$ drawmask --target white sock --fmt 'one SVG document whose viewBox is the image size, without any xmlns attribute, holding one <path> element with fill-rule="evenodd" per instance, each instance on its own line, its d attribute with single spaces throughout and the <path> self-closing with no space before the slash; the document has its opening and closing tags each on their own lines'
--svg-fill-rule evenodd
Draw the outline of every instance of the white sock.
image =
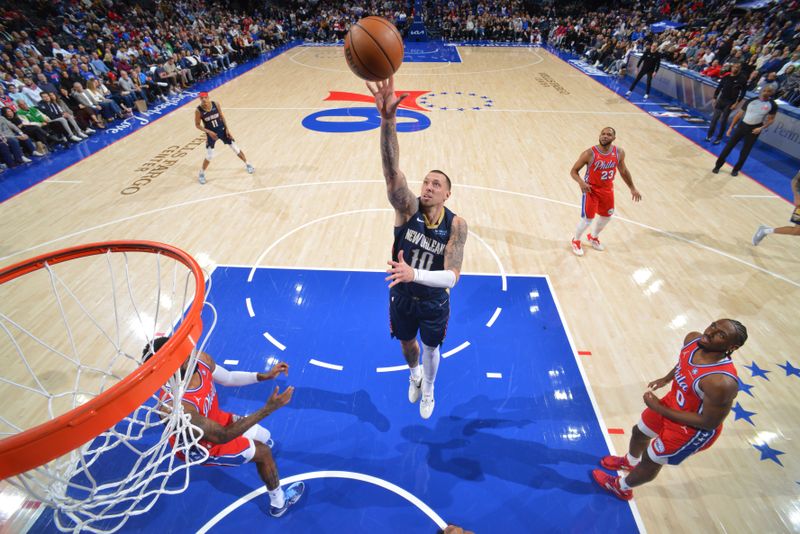
<svg viewBox="0 0 800 534">
<path fill-rule="evenodd" d="M 635 466 L 641 461 L 641 457 L 636 457 L 632 456 L 629 452 L 626 455 L 628 462 L 631 466 Z"/>
<path fill-rule="evenodd" d="M 776 228 L 769 227 L 764 229 L 764 233 L 768 235 L 774 233 L 775 229 Z"/>
<path fill-rule="evenodd" d="M 268 490 L 268 494 L 270 499 L 270 504 L 277 508 L 282 508 L 285 503 L 285 497 L 283 489 L 279 486 L 276 490 Z"/>
<path fill-rule="evenodd" d="M 574 239 L 579 241 L 581 238 L 584 232 L 588 229 L 591 224 L 593 219 L 582 218 L 578 224 L 576 230 L 575 237 Z"/>
<path fill-rule="evenodd" d="M 434 384 L 440 360 L 440 355 L 439 346 L 432 347 L 422 344 L 423 349 L 422 353 L 423 369 L 424 377 L 422 385 L 422 394 L 428 396 L 433 395 Z"/>
<path fill-rule="evenodd" d="M 415 367 L 411 367 L 410 370 L 411 376 L 415 381 L 419 381 L 422 377 L 422 369 L 421 369 L 419 364 Z"/>
<path fill-rule="evenodd" d="M 595 226 L 595 231 L 592 235 L 596 238 L 600 233 L 610 221 L 611 217 L 598 216 L 596 225 Z"/>
<path fill-rule="evenodd" d="M 620 489 L 624 490 L 622 491 L 630 490 L 631 488 L 626 482 L 626 476 L 622 476 L 621 478 L 620 476 L 619 483 Z"/>
</svg>

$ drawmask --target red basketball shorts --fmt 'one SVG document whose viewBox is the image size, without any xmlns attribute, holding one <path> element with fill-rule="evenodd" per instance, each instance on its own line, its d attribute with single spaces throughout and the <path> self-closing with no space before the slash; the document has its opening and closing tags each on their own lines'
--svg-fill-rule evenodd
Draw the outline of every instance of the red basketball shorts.
<svg viewBox="0 0 800 534">
<path fill-rule="evenodd" d="M 613 215 L 614 211 L 614 193 L 613 189 L 602 189 L 592 188 L 591 192 L 583 194 L 582 203 L 582 217 L 588 219 L 592 219 L 597 215 L 604 217 L 609 217 Z"/>
<path fill-rule="evenodd" d="M 642 413 L 640 421 L 637 425 L 640 431 L 653 439 L 648 447 L 647 452 L 651 460 L 659 464 L 677 465 L 694 453 L 707 449 L 717 440 L 722 430 L 722 426 L 712 430 L 705 430 L 683 425 L 670 420 L 647 407 Z"/>
</svg>

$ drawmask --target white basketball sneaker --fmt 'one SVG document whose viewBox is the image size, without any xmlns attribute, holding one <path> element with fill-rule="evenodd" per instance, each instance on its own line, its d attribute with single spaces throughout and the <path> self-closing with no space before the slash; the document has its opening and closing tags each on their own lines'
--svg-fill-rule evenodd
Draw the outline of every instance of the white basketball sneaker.
<svg viewBox="0 0 800 534">
<path fill-rule="evenodd" d="M 421 394 L 421 390 L 422 378 L 416 380 L 410 375 L 409 380 L 408 398 L 411 403 L 415 403 L 420 400 Z"/>
<path fill-rule="evenodd" d="M 253 166 L 252 165 L 248 163 L 247 165 L 246 163 L 246 169 L 249 174 L 253 174 L 255 170 Z"/>
<path fill-rule="evenodd" d="M 605 248 L 596 236 L 592 236 L 591 234 L 587 234 L 587 239 L 594 250 L 601 251 L 605 250 Z"/>
<path fill-rule="evenodd" d="M 435 402 L 433 395 L 424 395 L 420 403 L 420 414 L 423 419 L 429 419 L 433 413 Z"/>
<path fill-rule="evenodd" d="M 199 183 L 202 184 L 206 184 L 206 178 L 204 170 L 199 173 Z"/>
<path fill-rule="evenodd" d="M 771 228 L 766 225 L 760 225 L 756 231 L 752 239 L 753 246 L 758 246 L 761 241 L 768 235 L 767 231 Z"/>
<path fill-rule="evenodd" d="M 583 256 L 584 254 L 580 240 L 572 239 L 571 241 L 571 245 L 572 251 L 576 256 Z"/>
</svg>

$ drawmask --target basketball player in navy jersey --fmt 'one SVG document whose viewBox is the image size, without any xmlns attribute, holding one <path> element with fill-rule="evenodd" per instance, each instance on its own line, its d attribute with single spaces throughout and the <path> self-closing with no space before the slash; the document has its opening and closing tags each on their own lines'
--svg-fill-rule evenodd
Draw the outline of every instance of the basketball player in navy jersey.
<svg viewBox="0 0 800 534">
<path fill-rule="evenodd" d="M 411 372 L 408 396 L 410 402 L 414 403 L 420 400 L 420 414 L 425 420 L 430 417 L 434 408 L 434 384 L 440 359 L 440 348 L 446 333 L 449 316 L 449 289 L 455 286 L 459 278 L 468 231 L 467 223 L 444 206 L 451 193 L 451 181 L 443 171 L 432 170 L 424 178 L 419 198 L 409 188 L 404 174 L 399 168 L 399 147 L 396 128 L 396 112 L 399 105 L 409 94 L 395 95 L 392 79 L 366 85 L 374 97 L 381 116 L 381 131 L 380 138 L 383 169 L 389 200 L 395 211 L 394 243 L 386 281 L 390 281 L 390 317 L 391 335 L 400 340 L 403 353 Z M 422 342 L 422 365 L 420 370 L 420 347 L 417 341 L 418 331 Z"/>
<path fill-rule="evenodd" d="M 234 152 L 246 165 L 246 169 L 249 174 L 254 173 L 254 167 L 247 162 L 244 152 L 238 146 L 230 133 L 223 113 L 218 103 L 211 101 L 208 92 L 198 93 L 202 104 L 196 108 L 195 121 L 196 128 L 206 133 L 207 137 L 206 147 L 207 151 L 199 176 L 199 184 L 206 184 L 205 172 L 214 154 L 214 146 L 218 140 L 231 147 Z"/>
</svg>

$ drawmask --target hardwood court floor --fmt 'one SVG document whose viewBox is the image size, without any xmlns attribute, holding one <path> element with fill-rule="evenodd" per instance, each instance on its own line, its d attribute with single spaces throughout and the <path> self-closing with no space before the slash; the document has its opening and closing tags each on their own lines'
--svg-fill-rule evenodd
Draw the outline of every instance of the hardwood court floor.
<svg viewBox="0 0 800 534">
<path fill-rule="evenodd" d="M 711 449 L 676 468 L 666 468 L 655 482 L 636 491 L 636 504 L 650 533 L 691 527 L 703 531 L 778 531 L 800 528 L 796 497 L 798 473 L 796 378 L 776 366 L 797 359 L 797 330 L 793 318 L 800 291 L 800 249 L 793 240 L 774 236 L 755 249 L 749 241 L 758 223 L 782 225 L 790 207 L 745 177 L 710 173 L 714 157 L 556 57 L 541 49 L 459 48 L 463 63 L 406 63 L 396 78 L 397 90 L 428 92 L 435 109 L 420 112 L 431 119 L 428 129 L 400 135 L 401 165 L 415 191 L 427 170 L 445 169 L 455 183 L 449 207 L 468 221 L 472 233 L 465 254 L 466 273 L 549 274 L 578 349 L 592 354 L 581 359 L 606 426 L 626 431 L 611 438 L 617 451 L 625 450 L 630 431 L 643 407 L 641 397 L 647 382 L 666 373 L 675 362 L 684 335 L 724 316 L 739 319 L 749 328 L 750 340 L 734 356 L 743 381 L 755 386 L 753 398 L 741 392 L 737 400 L 756 415 L 751 425 L 730 415 L 722 438 Z M 203 187 L 196 178 L 205 150 L 193 125 L 194 102 L 4 203 L 0 212 L 0 265 L 73 244 L 114 239 L 145 239 L 170 243 L 189 251 L 207 268 L 219 264 L 381 269 L 389 251 L 392 221 L 381 173 L 377 129 L 358 133 L 323 133 L 306 129 L 300 122 L 311 113 L 328 108 L 365 107 L 368 103 L 325 101 L 331 91 L 368 94 L 363 84 L 347 70 L 339 48 L 297 47 L 212 92 L 212 99 L 220 103 L 236 139 L 257 170 L 251 177 L 228 149 L 219 146 Z M 617 215 L 602 235 L 607 251 L 587 250 L 583 259 L 571 255 L 568 242 L 579 217 L 580 194 L 568 171 L 581 151 L 595 143 L 603 126 L 613 126 L 643 200 L 634 206 L 623 182 L 617 179 Z M 784 453 L 779 464 L 765 459 L 754 446 L 766 443 Z M 744 365 L 754 362 L 771 372 L 769 381 L 752 377 Z M 120 193 L 158 166 L 164 167 L 132 194 Z"/>
</svg>

